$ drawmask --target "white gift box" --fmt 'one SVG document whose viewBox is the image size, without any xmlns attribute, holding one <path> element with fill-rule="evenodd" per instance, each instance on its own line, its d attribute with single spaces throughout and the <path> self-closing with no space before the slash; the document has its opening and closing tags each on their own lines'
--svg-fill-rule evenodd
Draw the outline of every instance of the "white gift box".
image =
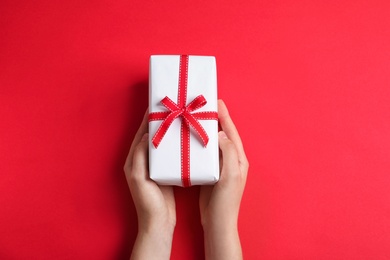
<svg viewBox="0 0 390 260">
<path fill-rule="evenodd" d="M 182 177 L 182 155 L 181 122 L 184 118 L 178 117 L 172 123 L 169 127 L 157 148 L 152 143 L 152 139 L 164 120 L 149 121 L 149 166 L 150 178 L 156 182 L 163 185 L 170 185 L 185 186 Z M 200 185 L 213 184 L 219 180 L 219 159 L 218 136 L 218 120 L 204 120 L 200 119 L 198 120 L 206 132 L 209 138 L 206 148 L 194 129 L 190 128 L 189 151 L 189 163 L 190 181 L 191 185 Z M 174 103 L 178 104 L 178 94 L 180 59 L 180 55 L 151 55 L 150 60 L 149 85 L 149 113 L 160 112 L 170 112 L 161 102 L 167 95 Z M 217 112 L 217 89 L 216 66 L 215 56 L 190 56 L 188 58 L 187 91 L 186 106 L 199 95 L 203 95 L 208 103 L 194 112 L 213 111 Z"/>
</svg>

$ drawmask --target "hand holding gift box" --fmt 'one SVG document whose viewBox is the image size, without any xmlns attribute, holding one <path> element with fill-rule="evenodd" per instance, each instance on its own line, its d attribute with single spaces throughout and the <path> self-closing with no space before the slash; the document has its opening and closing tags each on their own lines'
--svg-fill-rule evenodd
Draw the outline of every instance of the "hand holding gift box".
<svg viewBox="0 0 390 260">
<path fill-rule="evenodd" d="M 131 259 L 169 258 L 176 221 L 176 211 L 173 185 L 184 186 L 215 183 L 219 178 L 219 171 L 221 171 L 221 180 L 214 185 L 204 185 L 200 188 L 199 199 L 200 218 L 204 233 L 205 257 L 209 259 L 242 259 L 242 252 L 237 227 L 239 208 L 245 185 L 248 168 L 248 164 L 240 137 L 224 103 L 216 100 L 215 58 L 211 57 L 189 56 L 151 56 L 149 113 L 145 114 L 144 119 L 132 143 L 124 168 L 129 186 L 137 212 L 139 229 L 132 253 Z M 219 170 L 219 158 L 218 143 L 221 153 L 222 166 Z M 218 133 L 218 118 L 222 131 Z M 146 158 L 149 150 L 149 162 Z M 198 89 L 193 86 L 204 86 Z M 149 135 L 147 125 L 149 121 Z"/>
<path fill-rule="evenodd" d="M 150 135 L 149 154 L 149 164 L 150 178 L 160 184 L 168 185 L 189 186 L 193 185 L 212 184 L 218 181 L 219 176 L 218 126 L 216 65 L 214 57 L 208 56 L 168 55 L 155 55 L 150 58 L 149 103 L 149 131 Z"/>
</svg>

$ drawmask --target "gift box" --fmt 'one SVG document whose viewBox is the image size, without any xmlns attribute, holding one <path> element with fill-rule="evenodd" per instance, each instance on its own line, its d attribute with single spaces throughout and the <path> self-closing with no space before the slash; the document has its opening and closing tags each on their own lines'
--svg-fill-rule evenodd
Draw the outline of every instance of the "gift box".
<svg viewBox="0 0 390 260">
<path fill-rule="evenodd" d="M 174 185 L 186 187 L 193 185 L 200 185 L 213 184 L 219 180 L 218 118 L 217 111 L 217 85 L 215 57 L 209 56 L 177 55 L 151 55 L 150 60 L 149 85 L 149 168 L 150 178 L 161 185 Z"/>
</svg>

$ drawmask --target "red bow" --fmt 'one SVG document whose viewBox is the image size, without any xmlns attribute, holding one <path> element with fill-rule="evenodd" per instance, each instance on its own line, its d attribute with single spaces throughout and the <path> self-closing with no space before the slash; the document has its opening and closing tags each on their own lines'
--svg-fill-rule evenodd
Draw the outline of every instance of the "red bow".
<svg viewBox="0 0 390 260">
<path fill-rule="evenodd" d="M 152 139 L 153 145 L 157 148 L 165 135 L 165 134 L 174 120 L 179 117 L 183 119 L 186 125 L 193 128 L 199 136 L 204 146 L 206 147 L 208 142 L 209 138 L 206 132 L 198 120 L 199 119 L 213 119 L 217 120 L 218 116 L 217 112 L 210 111 L 194 113 L 190 113 L 204 106 L 207 102 L 203 95 L 199 95 L 188 105 L 181 108 L 176 104 L 167 96 L 160 102 L 171 112 L 156 112 L 149 114 L 149 121 L 164 120 L 155 134 Z"/>
</svg>

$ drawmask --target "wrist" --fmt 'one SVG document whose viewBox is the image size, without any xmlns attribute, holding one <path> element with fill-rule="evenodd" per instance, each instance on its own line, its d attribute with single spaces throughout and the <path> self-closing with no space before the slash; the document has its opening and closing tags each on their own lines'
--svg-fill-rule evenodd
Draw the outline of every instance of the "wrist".
<svg viewBox="0 0 390 260">
<path fill-rule="evenodd" d="M 174 232 L 175 227 L 175 223 L 172 221 L 161 219 L 157 219 L 155 220 L 144 220 L 139 222 L 138 225 L 138 233 L 149 234 L 147 235 L 156 236 L 172 237 Z"/>
<path fill-rule="evenodd" d="M 136 241 L 134 245 L 132 254 L 131 259 L 135 260 L 142 259 L 169 259 L 170 257 L 174 230 L 174 226 L 170 225 L 162 224 L 155 223 L 147 225 L 143 225 L 140 223 L 139 227 Z"/>
<path fill-rule="evenodd" d="M 235 231 L 237 230 L 238 222 L 238 217 L 237 217 L 233 214 L 229 214 L 228 216 L 220 217 L 222 216 L 217 217 L 213 216 L 215 217 L 202 216 L 201 221 L 202 226 L 204 232 L 213 232 L 211 231 L 218 232 L 223 231 L 230 232 Z"/>
<path fill-rule="evenodd" d="M 171 248 L 171 246 L 173 238 L 173 231 L 175 230 L 166 230 L 162 228 L 160 229 L 155 228 L 157 229 L 143 229 L 138 231 L 138 233 L 137 238 L 141 238 L 142 240 L 149 241 L 151 245 L 159 245 L 163 248 Z"/>
<path fill-rule="evenodd" d="M 208 223 L 211 225 L 204 225 L 203 227 L 204 239 L 206 240 L 213 239 L 221 237 L 229 237 L 233 236 L 238 235 L 238 228 L 236 223 L 232 222 L 229 223 L 227 222 L 223 224 L 219 223 L 220 224 L 214 224 Z"/>
<path fill-rule="evenodd" d="M 229 225 L 225 226 L 221 225 L 218 225 L 213 227 L 211 226 L 204 228 L 204 241 L 205 253 L 206 259 L 212 259 L 216 260 L 223 259 L 242 259 L 242 253 L 239 235 L 237 225 Z"/>
</svg>

